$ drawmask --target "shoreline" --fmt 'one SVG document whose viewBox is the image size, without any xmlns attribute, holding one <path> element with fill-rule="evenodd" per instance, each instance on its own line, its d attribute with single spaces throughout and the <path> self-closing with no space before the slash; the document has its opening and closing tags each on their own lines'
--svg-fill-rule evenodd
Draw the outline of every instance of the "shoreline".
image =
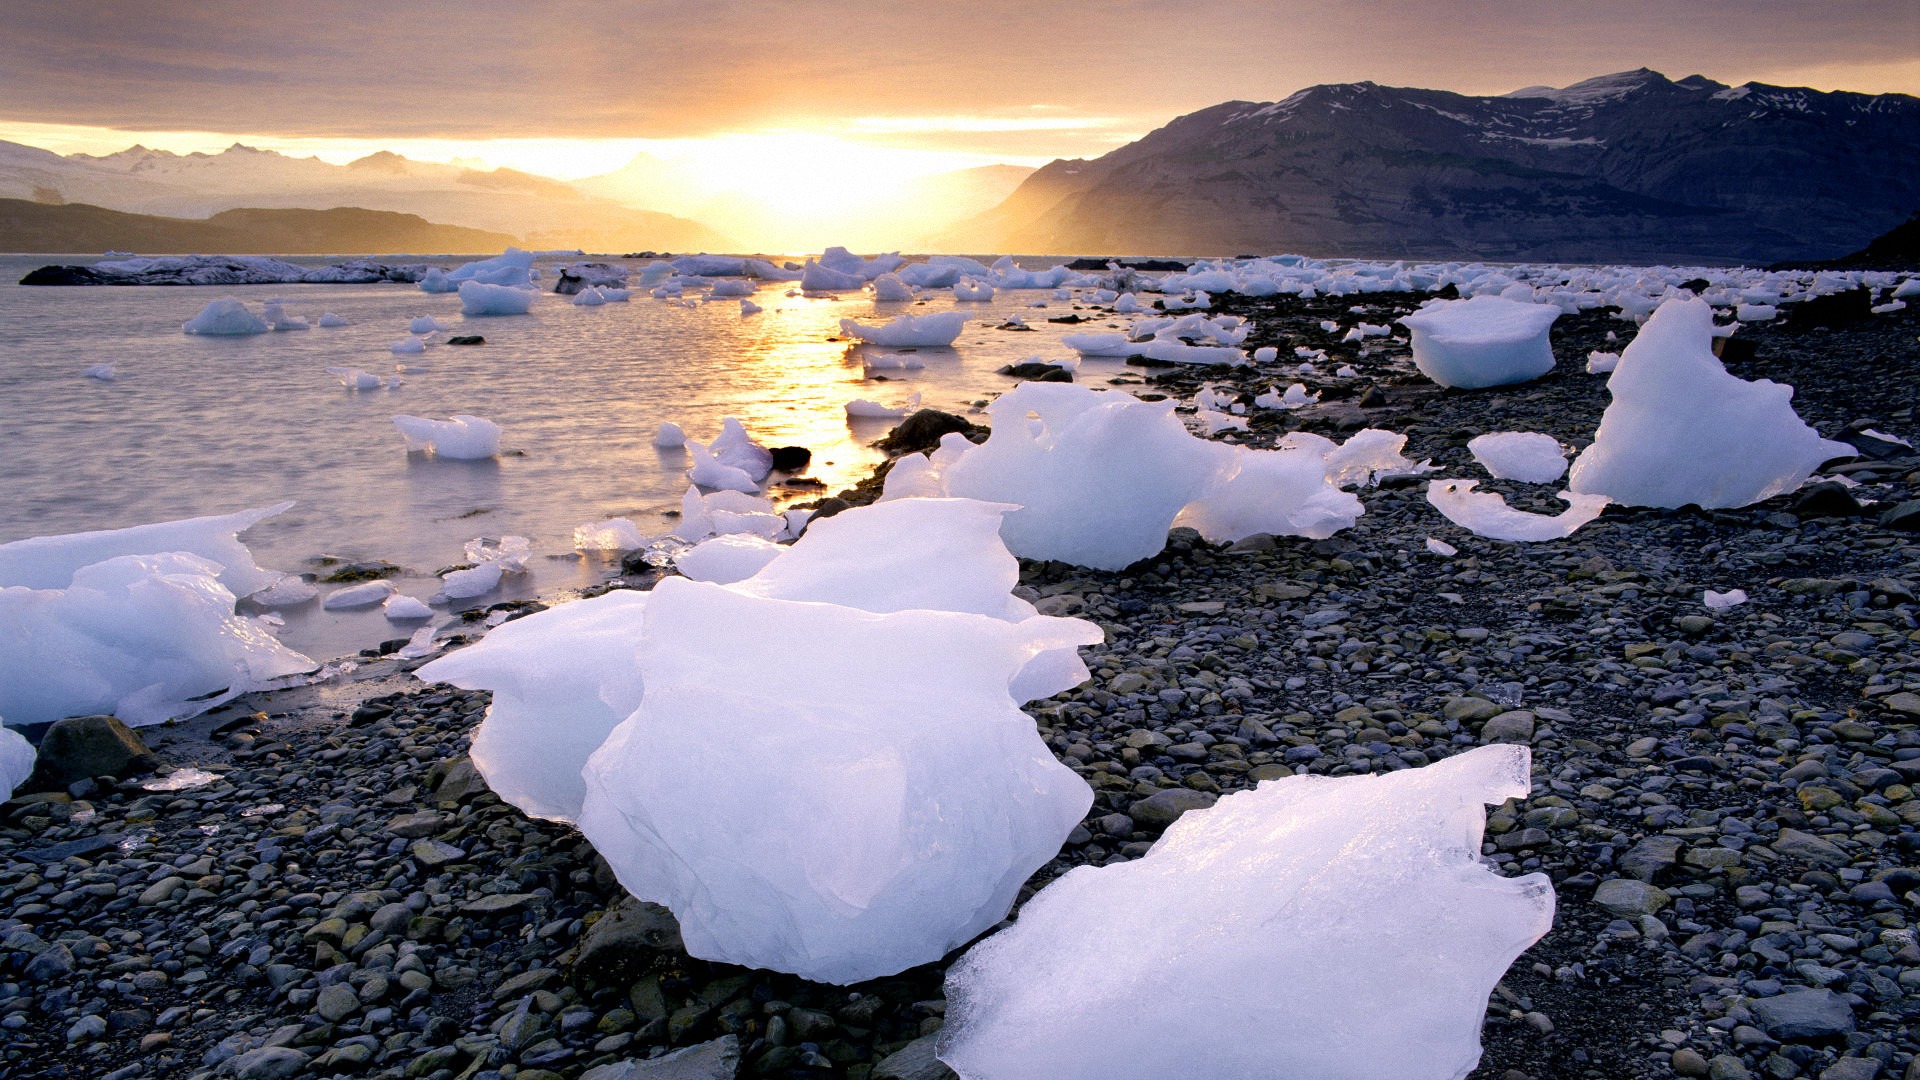
<svg viewBox="0 0 1920 1080">
<path fill-rule="evenodd" d="M 1507 874 L 1546 871 L 1560 894 L 1555 928 L 1515 964 L 1488 1004 L 1480 1077 L 1605 1077 L 1715 1074 L 1817 1076 L 1843 1058 L 1874 1058 L 1881 1076 L 1914 1075 L 1920 962 L 1909 892 L 1919 886 L 1920 696 L 1915 588 L 1920 536 L 1787 496 L 1735 511 L 1612 511 L 1565 540 L 1521 546 L 1473 538 L 1436 515 L 1413 484 L 1363 491 L 1368 513 L 1334 538 L 1212 547 L 1179 530 L 1161 555 L 1116 573 L 1023 562 L 1021 585 L 1043 612 L 1095 619 L 1109 640 L 1085 651 L 1093 681 L 1028 708 L 1053 751 L 1096 787 L 1094 809 L 1021 897 L 1073 866 L 1139 857 L 1170 819 L 1152 796 L 1175 788 L 1210 796 L 1294 770 L 1337 775 L 1416 766 L 1491 738 L 1524 738 L 1534 750 L 1532 798 L 1489 810 L 1487 854 Z M 746 1076 L 913 1075 L 876 1066 L 939 1027 L 941 963 L 848 989 L 686 958 L 666 935 L 563 958 L 624 895 L 577 833 L 505 807 L 459 762 L 486 695 L 417 684 L 398 661 L 376 660 L 345 681 L 248 696 L 184 723 L 140 729 L 163 759 L 222 773 L 207 788 L 149 793 L 127 783 L 78 803 L 7 804 L 0 1012 L 23 1016 L 0 1060 L 55 1076 L 192 1076 L 278 1061 L 319 1075 L 572 1077 L 591 1065 L 736 1036 Z M 1603 378 L 1580 370 L 1585 351 L 1632 324 L 1589 312 L 1555 326 L 1556 370 L 1538 381 L 1480 392 L 1441 391 L 1394 366 L 1372 379 L 1303 378 L 1330 403 L 1302 414 L 1260 412 L 1249 440 L 1263 445 L 1284 428 L 1342 434 L 1369 425 L 1409 434 L 1408 456 L 1474 476 L 1463 442 L 1481 431 L 1533 429 L 1582 445 L 1607 401 Z M 1758 353 L 1730 371 L 1794 383 L 1800 415 L 1826 432 L 1860 421 L 1912 435 L 1915 311 L 1832 332 L 1750 326 Z M 1332 348 L 1315 304 L 1233 298 L 1213 309 L 1256 319 L 1248 346 L 1328 345 L 1330 356 L 1405 354 L 1397 338 Z M 1848 1000 L 1849 1030 L 1775 1039 L 1764 1001 L 1816 986 Z M 1246 370 L 1115 368 L 1184 401 L 1203 383 L 1258 393 L 1272 377 Z M 1884 506 L 1920 497 L 1920 459 L 1910 454 L 1845 467 Z M 1644 913 L 1595 903 L 1601 881 L 1644 879 Z M 1389 323 L 1410 293 L 1321 299 Z M 1557 511 L 1548 488 L 1484 480 L 1523 509 Z M 1740 586 L 1752 602 L 1709 613 L 1699 591 Z M 1426 535 L 1458 545 L 1452 560 L 1425 551 Z M 66 842 L 86 852 L 64 860 L 33 857 Z M 124 851 L 97 838 L 150 835 Z"/>
</svg>

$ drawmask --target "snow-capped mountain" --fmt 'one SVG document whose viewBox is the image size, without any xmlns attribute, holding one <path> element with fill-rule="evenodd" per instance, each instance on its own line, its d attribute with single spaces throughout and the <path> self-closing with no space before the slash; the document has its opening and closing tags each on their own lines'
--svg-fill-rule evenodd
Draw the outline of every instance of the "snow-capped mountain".
<svg viewBox="0 0 1920 1080">
<path fill-rule="evenodd" d="M 1490 98 L 1362 83 L 1313 86 L 1277 103 L 1230 102 L 1190 114 L 1096 160 L 1055 161 L 949 241 L 954 248 L 1060 253 L 1225 254 L 1290 250 L 1325 256 L 1482 258 L 1491 260 L 1761 262 L 1830 256 L 1857 248 L 1920 209 L 1920 99 L 1747 84 L 1735 88 L 1697 75 L 1676 81 L 1645 69 L 1594 78 L 1565 88 L 1533 87 Z"/>
</svg>

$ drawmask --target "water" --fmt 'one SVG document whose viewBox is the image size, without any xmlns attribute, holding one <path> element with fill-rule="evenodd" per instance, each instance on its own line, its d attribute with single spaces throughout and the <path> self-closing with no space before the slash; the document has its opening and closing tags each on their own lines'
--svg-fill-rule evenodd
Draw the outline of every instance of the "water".
<svg viewBox="0 0 1920 1080">
<path fill-rule="evenodd" d="M 693 438 L 711 439 L 724 416 L 739 416 L 763 445 L 806 445 L 815 455 L 809 475 L 836 491 L 866 474 L 881 456 L 865 444 L 886 433 L 888 421 L 847 421 L 842 405 L 857 396 L 898 404 L 917 389 L 925 405 L 959 412 L 1012 382 L 995 370 L 1031 356 L 1070 358 L 1057 339 L 1065 333 L 1108 329 L 1109 318 L 1076 327 L 1045 323 L 1073 306 L 1042 291 L 1002 291 L 992 302 L 960 305 L 974 317 L 952 350 L 921 350 L 922 370 L 888 371 L 889 381 L 866 381 L 857 351 L 834 339 L 842 316 L 867 321 L 953 309 L 950 296 L 912 305 L 784 295 L 790 285 L 768 285 L 754 298 L 766 311 L 744 319 L 731 298 L 691 309 L 638 295 L 629 303 L 582 308 L 549 293 L 528 316 L 463 319 L 456 296 L 424 294 L 411 285 L 23 288 L 12 282 L 53 257 L 0 257 L 0 540 L 127 526 L 297 500 L 297 507 L 243 535 L 262 566 L 299 573 L 321 555 L 398 563 L 400 591 L 424 599 L 438 590 L 434 571 L 462 561 L 461 545 L 477 536 L 526 535 L 537 553 L 529 574 L 479 603 L 523 596 L 554 596 L 606 579 L 618 564 L 571 549 L 574 526 L 615 516 L 632 517 L 646 533 L 667 532 L 685 486 L 685 451 L 659 452 L 650 443 L 661 420 L 679 422 Z M 503 456 L 484 462 L 441 461 L 407 453 L 390 416 L 482 415 L 504 427 Z M 410 633 L 371 611 L 324 612 L 310 605 L 286 612 L 282 640 L 322 661 Z M 179 327 L 212 299 L 236 295 L 256 311 L 270 297 L 311 322 L 328 310 L 350 319 L 350 326 L 230 338 L 185 335 Z M 388 350 L 416 315 L 433 315 L 454 334 L 482 334 L 483 347 L 430 346 L 423 355 L 395 357 Z M 399 364 L 405 383 L 396 390 L 349 392 L 323 369 L 350 366 L 390 375 Z M 81 373 L 99 363 L 113 363 L 119 380 L 105 383 Z M 993 330 L 1011 314 L 1024 316 L 1035 333 Z M 774 490 L 780 503 L 814 498 L 819 492 Z"/>
</svg>

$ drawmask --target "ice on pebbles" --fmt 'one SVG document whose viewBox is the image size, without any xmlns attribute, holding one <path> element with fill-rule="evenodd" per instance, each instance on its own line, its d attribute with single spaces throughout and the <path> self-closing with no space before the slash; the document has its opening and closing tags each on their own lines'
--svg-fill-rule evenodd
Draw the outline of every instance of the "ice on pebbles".
<svg viewBox="0 0 1920 1080">
<path fill-rule="evenodd" d="M 911 610 L 880 615 L 840 605 L 771 599 L 672 577 L 652 590 L 637 654 L 644 691 L 638 707 L 587 760 L 580 828 L 631 894 L 672 908 L 689 953 L 699 958 L 783 971 L 821 982 L 854 983 L 938 959 L 1004 917 L 1026 877 L 1052 857 L 1091 804 L 1092 790 L 1054 757 L 1008 694 L 1007 685 L 1035 653 L 1098 639 L 1099 631 L 1083 621 L 1037 616 L 1015 624 L 970 613 Z M 808 674 L 800 684 L 767 684 L 738 675 L 799 662 Z"/>
<path fill-rule="evenodd" d="M 1564 538 L 1599 516 L 1611 500 L 1607 496 L 1562 491 L 1559 496 L 1569 504 L 1569 509 L 1557 515 L 1534 514 L 1513 509 L 1498 492 L 1474 492 L 1478 480 L 1447 480 L 1430 483 L 1426 496 L 1429 502 L 1453 523 L 1477 535 L 1492 539 L 1522 542 L 1538 542 Z"/>
<path fill-rule="evenodd" d="M 1616 353 L 1594 350 L 1589 353 L 1585 370 L 1590 374 L 1607 374 L 1615 370 L 1620 360 L 1620 355 Z"/>
<path fill-rule="evenodd" d="M 647 539 L 635 522 L 628 518 L 616 517 L 593 523 L 576 526 L 573 536 L 575 549 L 583 551 L 632 551 L 646 546 Z"/>
<path fill-rule="evenodd" d="M 1232 456 L 1231 447 L 1193 438 L 1172 411 L 1172 401 L 1148 403 L 1119 392 L 1097 391 L 1071 384 L 1026 382 L 1000 397 L 987 409 L 993 419 L 991 436 L 944 469 L 948 494 L 1022 506 L 1006 516 L 1001 531 L 1010 550 L 1020 557 L 1058 560 L 1100 569 L 1119 569 L 1161 551 L 1174 516 L 1204 493 Z"/>
<path fill-rule="evenodd" d="M 558 605 L 495 628 L 481 640 L 418 669 L 420 679 L 493 692 L 486 718 L 474 734 L 471 753 L 475 766 L 498 796 L 534 817 L 571 822 L 578 818 L 585 791 L 580 769 L 617 724 L 638 706 L 643 688 L 635 654 L 649 593 L 618 589 L 593 598 Z"/>
<path fill-rule="evenodd" d="M 222 298 L 210 302 L 196 315 L 182 325 L 183 332 L 191 335 L 230 336 L 262 334 L 270 332 L 269 323 L 249 310 L 239 299 Z"/>
<path fill-rule="evenodd" d="M 1466 446 L 1473 457 L 1492 477 L 1531 483 L 1553 483 L 1566 472 L 1565 452 L 1553 436 L 1540 433 L 1522 432 L 1492 432 L 1473 437 Z"/>
<path fill-rule="evenodd" d="M 1364 506 L 1355 495 L 1341 490 L 1330 480 L 1325 455 L 1305 446 L 1291 446 L 1270 450 L 1236 448 L 1232 467 L 1219 473 L 1213 483 L 1176 517 L 1174 524 L 1195 528 L 1211 543 L 1231 542 L 1257 534 L 1324 539 L 1354 524 L 1364 513 Z"/>
<path fill-rule="evenodd" d="M 433 613 L 431 608 L 420 599 L 396 593 L 387 597 L 383 603 L 383 614 L 389 621 L 404 621 L 429 618 Z"/>
<path fill-rule="evenodd" d="M 1527 381 L 1548 373 L 1554 365 L 1548 330 L 1562 312 L 1558 307 L 1512 300 L 1492 295 L 1479 295 L 1464 300 L 1435 301 L 1398 321 L 1410 329 L 1414 364 L 1424 374 L 1444 387 L 1474 389 Z"/>
<path fill-rule="evenodd" d="M 182 552 L 198 556 L 216 565 L 218 583 L 236 596 L 247 596 L 283 580 L 283 574 L 260 567 L 238 535 L 262 521 L 282 513 L 296 505 L 290 500 L 273 505 L 229 514 L 175 520 L 117 529 L 28 538 L 0 545 L 0 586 L 23 586 L 34 589 L 65 589 L 83 567 L 119 556 Z"/>
<path fill-rule="evenodd" d="M 464 315 L 474 317 L 520 315 L 528 313 L 539 295 L 530 289 L 465 280 L 457 287 Z"/>
<path fill-rule="evenodd" d="M 753 576 L 787 549 L 769 539 L 749 533 L 726 533 L 707 539 L 673 557 L 674 567 L 692 580 L 728 585 Z"/>
<path fill-rule="evenodd" d="M 841 319 L 840 324 L 841 334 L 873 344 L 894 348 L 918 347 L 922 348 L 951 346 L 965 327 L 967 316 L 964 312 L 940 312 L 921 316 L 901 315 L 879 327 L 864 325 L 852 319 Z"/>
<path fill-rule="evenodd" d="M 1329 483 L 1341 488 L 1372 485 L 1392 476 L 1415 476 L 1439 470 L 1428 462 L 1415 463 L 1401 454 L 1408 436 L 1387 430 L 1368 428 L 1354 433 L 1343 443 L 1336 443 L 1324 436 L 1308 432 L 1290 432 L 1279 440 L 1277 448 L 1308 447 L 1324 455 Z"/>
<path fill-rule="evenodd" d="M 1257 407 L 1270 409 L 1289 410 L 1300 408 L 1317 403 L 1320 397 L 1318 393 L 1309 393 L 1303 384 L 1293 383 L 1283 394 L 1270 387 L 1268 391 L 1256 397 L 1254 403 Z"/>
<path fill-rule="evenodd" d="M 1605 495 L 1624 505 L 1672 508 L 1694 503 L 1704 508 L 1737 508 L 1797 489 L 1826 460 L 1857 456 L 1853 446 L 1823 439 L 1796 414 L 1791 403 L 1793 387 L 1768 380 L 1745 381 L 1729 373 L 1712 351 L 1712 307 L 1699 298 L 1683 297 L 1663 302 L 1624 351 L 1607 384 L 1612 396 L 1590 446 L 1573 462 L 1568 483 L 1573 491 Z"/>
<path fill-rule="evenodd" d="M 222 564 L 182 551 L 114 556 L 79 567 L 62 587 L 0 586 L 0 712 L 10 723 L 26 725 L 91 713 L 110 713 L 135 726 L 193 715 L 272 680 L 312 670 L 313 661 L 282 646 L 260 620 L 235 614 L 235 595 L 219 582 Z"/>
<path fill-rule="evenodd" d="M 382 604 L 397 592 L 393 583 L 383 580 L 375 580 L 342 588 L 328 595 L 322 602 L 322 608 L 329 610 L 348 610 Z"/>
<path fill-rule="evenodd" d="M 1433 537 L 1427 537 L 1424 544 L 1426 551 L 1446 559 L 1458 554 L 1458 549 L 1452 545 Z"/>
<path fill-rule="evenodd" d="M 974 946 L 946 974 L 947 1022 L 940 1034 L 938 1056 L 968 1080 L 1212 1077 L 1221 1080 L 1278 1076 L 1338 1080 L 1457 1080 L 1477 1065 L 1487 996 L 1515 958 L 1551 928 L 1555 897 L 1545 875 L 1501 878 L 1479 861 L 1486 805 L 1529 795 L 1529 751 L 1523 746 L 1493 744 L 1424 767 L 1371 776 L 1278 778 L 1181 817 L 1141 860 L 1070 870 L 1026 903 L 1015 924 Z"/>
<path fill-rule="evenodd" d="M 0 800 L 10 798 L 13 792 L 30 777 L 35 767 L 37 755 L 34 747 L 26 738 L 11 728 L 4 726 L 4 721 L 0 719 Z"/>
<path fill-rule="evenodd" d="M 458 414 L 445 421 L 407 415 L 394 415 L 391 419 L 406 440 L 408 452 L 425 452 L 440 458 L 470 460 L 490 458 L 498 454 L 502 430 L 497 424 L 477 416 Z"/>
<path fill-rule="evenodd" d="M 1703 600 L 1704 606 L 1711 610 L 1725 610 L 1746 603 L 1750 598 L 1744 590 L 1736 588 L 1724 593 L 1705 589 Z"/>
<path fill-rule="evenodd" d="M 684 431 L 678 424 L 671 422 L 662 422 L 657 429 L 651 445 L 663 449 L 680 449 L 686 445 L 687 439 Z"/>
</svg>

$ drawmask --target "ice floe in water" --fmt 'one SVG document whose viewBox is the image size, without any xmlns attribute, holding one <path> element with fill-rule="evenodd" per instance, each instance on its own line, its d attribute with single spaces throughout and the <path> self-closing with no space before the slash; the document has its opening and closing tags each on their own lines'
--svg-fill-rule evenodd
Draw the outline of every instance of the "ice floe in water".
<svg viewBox="0 0 1920 1080">
<path fill-rule="evenodd" d="M 345 587 L 330 593 L 322 602 L 322 607 L 327 610 L 348 610 L 367 607 L 383 603 L 395 594 L 396 588 L 392 583 L 384 580 L 375 580 Z"/>
<path fill-rule="evenodd" d="M 679 449 L 685 447 L 687 440 L 684 430 L 677 424 L 672 422 L 662 422 L 658 427 L 652 442 L 653 447 L 664 449 Z"/>
<path fill-rule="evenodd" d="M 1398 320 L 1412 331 L 1412 352 L 1415 366 L 1441 386 L 1470 389 L 1529 381 L 1550 371 L 1555 363 L 1548 336 L 1551 325 L 1562 312 L 1556 307 L 1484 295 L 1462 300 L 1434 302 Z"/>
<path fill-rule="evenodd" d="M 1529 756 L 1526 747 L 1501 745 L 1476 748 L 1424 767 L 1373 776 L 1279 778 L 1184 815 L 1141 860 L 1071 870 L 1027 902 L 1014 925 L 976 945 L 949 970 L 938 1056 L 968 1080 L 1311 1077 L 1315 1080 L 1458 1080 L 1477 1064 L 1487 996 L 1515 958 L 1551 928 L 1555 895 L 1545 875 L 1500 878 L 1479 861 L 1485 805 L 1529 795 Z"/>
<path fill-rule="evenodd" d="M 182 325 L 183 332 L 195 335 L 224 336 L 237 336 L 269 333 L 270 329 L 266 321 L 252 312 L 239 300 L 232 298 L 222 298 L 210 302 L 195 316 Z"/>
<path fill-rule="evenodd" d="M 30 777 L 34 769 L 37 757 L 34 747 L 20 734 L 4 724 L 4 720 L 0 718 L 0 800 L 10 798 L 13 792 Z"/>
<path fill-rule="evenodd" d="M 1015 624 L 969 613 L 911 610 L 880 615 L 840 605 L 777 600 L 683 579 L 667 579 L 651 593 L 637 656 L 645 691 L 638 707 L 588 759 L 580 827 L 629 892 L 673 909 L 690 955 L 792 973 L 819 981 L 851 984 L 935 960 L 1003 918 L 1024 879 L 1053 856 L 1091 803 L 1091 789 L 1055 759 L 1008 694 L 1007 685 L 1034 654 L 1099 638 L 1089 623 L 1038 616 Z M 797 684 L 740 679 L 736 673 L 794 664 L 800 655 L 808 677 Z"/>
<path fill-rule="evenodd" d="M 0 589 L 0 715 L 19 725 L 90 713 L 110 713 L 135 726 L 196 714 L 237 694 L 315 667 L 311 660 L 282 646 L 259 620 L 234 614 L 235 595 L 220 583 L 222 564 L 180 551 L 121 555 L 78 567 L 63 586 L 44 589 L 12 584 Z"/>
<path fill-rule="evenodd" d="M 645 546 L 647 539 L 635 522 L 627 518 L 612 518 L 597 522 L 576 526 L 574 532 L 574 546 L 578 551 L 634 551 Z"/>
<path fill-rule="evenodd" d="M 218 583 L 237 596 L 246 596 L 275 584 L 286 576 L 259 566 L 238 534 L 260 522 L 293 508 L 295 502 L 287 501 L 275 505 L 226 514 L 161 522 L 119 529 L 28 538 L 0 545 L 0 586 L 24 586 L 36 589 L 64 589 L 82 567 L 120 556 L 182 552 L 196 555 L 216 565 Z"/>
<path fill-rule="evenodd" d="M 1599 516 L 1611 500 L 1605 496 L 1562 491 L 1559 496 L 1569 503 L 1569 509 L 1557 515 L 1534 514 L 1513 509 L 1498 492 L 1476 492 L 1477 480 L 1447 480 L 1430 483 L 1427 493 L 1427 500 L 1452 522 L 1478 535 L 1492 539 L 1523 542 L 1537 542 L 1564 538 Z"/>
<path fill-rule="evenodd" d="M 391 419 L 406 440 L 408 452 L 425 452 L 441 458 L 467 460 L 490 458 L 498 453 L 502 430 L 497 424 L 477 416 L 456 414 L 449 420 L 443 421 L 408 415 L 394 415 Z"/>
<path fill-rule="evenodd" d="M 1553 483 L 1566 472 L 1565 452 L 1556 439 L 1547 434 L 1526 432 L 1493 432 L 1474 437 L 1467 444 L 1471 455 L 1492 477 L 1531 483 Z"/>
<path fill-rule="evenodd" d="M 952 345 L 964 328 L 967 317 L 963 312 L 940 312 L 921 316 L 902 315 L 881 326 L 869 326 L 852 319 L 841 319 L 840 328 L 843 335 L 886 347 L 944 347 Z"/>
<path fill-rule="evenodd" d="M 488 284 L 476 281 L 464 281 L 457 289 L 462 305 L 462 314 L 473 317 L 519 315 L 529 313 L 539 294 L 530 289 L 503 285 Z"/>
<path fill-rule="evenodd" d="M 1693 503 L 1706 508 L 1737 508 L 1797 489 L 1826 460 L 1857 456 L 1852 446 L 1823 439 L 1796 414 L 1791 403 L 1793 387 L 1768 380 L 1745 381 L 1727 372 L 1712 350 L 1712 308 L 1700 299 L 1682 297 L 1663 303 L 1624 351 L 1608 382 L 1612 397 L 1591 443 L 1572 464 L 1568 487 L 1577 492 L 1605 495 L 1624 505 L 1673 508 Z"/>
</svg>

